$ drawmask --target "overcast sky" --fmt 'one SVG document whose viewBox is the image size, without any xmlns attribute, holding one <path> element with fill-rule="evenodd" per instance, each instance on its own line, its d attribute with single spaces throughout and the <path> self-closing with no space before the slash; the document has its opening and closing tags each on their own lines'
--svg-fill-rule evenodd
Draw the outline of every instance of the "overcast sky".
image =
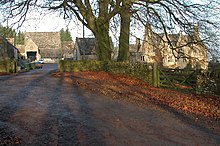
<svg viewBox="0 0 220 146">
<path fill-rule="evenodd" d="M 71 22 L 67 20 L 64 20 L 62 16 L 58 16 L 57 14 L 51 13 L 44 16 L 39 14 L 41 13 L 36 10 L 32 10 L 32 12 L 30 12 L 27 14 L 27 18 L 26 20 L 21 27 L 17 28 L 16 24 L 12 27 L 18 31 L 27 32 L 55 32 L 60 31 L 63 27 L 64 29 L 68 28 L 70 31 L 74 42 L 75 40 L 75 38 L 78 37 L 83 37 L 83 27 L 81 23 L 82 22 L 77 22 L 72 20 Z M 94 37 L 91 31 L 89 30 L 85 27 L 85 37 Z M 141 32 L 137 32 L 138 31 L 136 28 L 132 28 L 133 32 L 136 32 L 136 34 L 138 34 L 138 37 L 143 37 L 143 33 Z M 16 21 L 14 18 L 13 20 L 9 20 L 8 22 L 3 23 L 3 26 L 7 26 L 8 23 L 9 27 L 12 23 L 12 21 Z M 115 45 L 116 45 L 119 33 L 117 36 L 115 36 L 111 35 L 112 38 Z M 133 43 L 135 42 L 135 38 L 131 38 L 131 43 Z M 1 19 L 1 14 L 0 17 L 0 22 L 2 22 Z"/>
<path fill-rule="evenodd" d="M 82 37 L 83 35 L 83 28 L 81 23 L 79 21 L 78 24 L 77 24 L 72 21 L 69 24 L 69 21 L 65 21 L 62 17 L 63 16 L 57 16 L 57 14 L 51 13 L 53 14 L 48 14 L 44 16 L 40 15 L 37 10 L 33 10 L 33 12 L 29 13 L 28 14 L 27 19 L 19 30 L 23 32 L 25 31 L 28 32 L 55 32 L 60 31 L 63 27 L 65 30 L 68 26 L 69 31 L 70 30 L 73 40 L 75 40 L 76 37 Z M 137 37 L 142 38 L 143 36 L 144 30 L 139 30 L 138 28 L 132 27 L 131 30 Z M 91 31 L 90 31 L 87 29 L 86 28 L 85 35 L 87 37 L 91 37 L 92 35 Z M 112 34 L 112 38 L 115 43 L 118 36 L 114 37 Z M 131 38 L 131 42 L 134 43 L 135 41 L 135 37 Z M 203 1 L 201 0 L 193 0 L 200 3 Z M 6 23 L 2 24 L 5 26 L 8 24 Z M 12 22 L 8 22 L 9 26 L 11 23 Z M 16 26 L 13 27 L 16 28 Z M 0 18 L 1 20 L 1 15 Z"/>
<path fill-rule="evenodd" d="M 40 14 L 36 12 L 32 12 L 31 14 L 29 13 L 26 20 L 21 27 L 17 28 L 16 24 L 12 27 L 18 31 L 21 30 L 19 31 L 25 32 L 23 31 L 30 32 L 55 32 L 60 31 L 63 27 L 64 29 L 68 28 L 70 31 L 73 39 L 74 41 L 76 37 L 82 37 L 83 35 L 83 28 L 81 23 L 79 21 L 77 25 L 76 22 L 70 21 L 72 22 L 66 21 L 61 17 L 59 17 L 55 14 L 40 15 Z M 92 33 L 87 29 L 85 27 L 85 36 L 87 37 L 91 37 Z M 7 26 L 8 23 L 9 27 L 11 25 L 13 20 L 10 20 L 7 22 L 2 23 L 3 26 Z M 2 22 L 1 19 L 2 19 L 0 16 L 0 22 Z"/>
</svg>

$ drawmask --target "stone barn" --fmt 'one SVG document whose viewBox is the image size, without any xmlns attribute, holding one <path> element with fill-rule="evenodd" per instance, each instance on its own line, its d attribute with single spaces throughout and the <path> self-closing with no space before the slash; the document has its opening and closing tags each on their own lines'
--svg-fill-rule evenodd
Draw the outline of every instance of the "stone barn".
<svg viewBox="0 0 220 146">
<path fill-rule="evenodd" d="M 30 59 L 31 61 L 38 60 L 41 58 L 44 58 L 46 62 L 54 62 L 56 59 L 61 58 L 61 44 L 60 33 L 58 32 L 25 32 L 24 35 L 24 54 L 26 59 Z"/>
</svg>

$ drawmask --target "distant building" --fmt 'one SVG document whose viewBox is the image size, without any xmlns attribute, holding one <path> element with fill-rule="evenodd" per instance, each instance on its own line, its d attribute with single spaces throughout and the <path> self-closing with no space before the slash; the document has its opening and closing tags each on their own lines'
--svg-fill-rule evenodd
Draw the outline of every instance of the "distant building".
<svg viewBox="0 0 220 146">
<path fill-rule="evenodd" d="M 65 41 L 61 42 L 60 32 L 25 32 L 24 35 L 24 45 L 19 45 L 15 46 L 19 49 L 21 55 L 24 56 L 21 58 L 25 59 L 29 59 L 33 61 L 36 60 L 40 60 L 38 59 L 44 58 L 44 59 L 46 63 L 53 62 L 57 59 L 60 58 L 73 58 L 73 51 L 74 45 L 73 41 Z"/>
<path fill-rule="evenodd" d="M 76 37 L 76 40 L 74 46 L 74 54 L 73 56 L 74 60 L 96 60 L 100 59 L 98 57 L 96 43 L 96 39 L 94 38 L 80 38 Z M 114 48 L 114 46 L 111 38 L 109 38 L 110 44 L 110 48 L 112 52 L 111 53 L 111 58 L 112 60 L 116 60 L 117 58 L 118 50 Z"/>
<path fill-rule="evenodd" d="M 132 62 L 140 62 L 141 58 L 142 52 L 140 52 L 140 46 L 141 48 L 140 39 L 138 38 L 136 38 L 136 44 L 130 44 L 129 47 L 129 60 Z"/>
<path fill-rule="evenodd" d="M 74 45 L 73 41 L 62 41 L 61 44 L 61 54 L 62 58 L 67 59 L 73 59 L 74 55 L 73 52 L 74 54 Z"/>
<path fill-rule="evenodd" d="M 5 38 L 4 37 L 0 35 L 0 61 L 4 60 L 13 59 L 18 59 L 19 55 L 18 56 L 19 52 L 18 49 Z"/>
<path fill-rule="evenodd" d="M 75 42 L 74 51 L 74 60 L 98 60 L 98 57 L 96 51 L 96 43 L 95 38 L 79 38 L 77 37 Z"/>
<path fill-rule="evenodd" d="M 25 58 L 28 59 L 28 58 L 32 60 L 39 60 L 40 58 L 49 59 L 55 59 L 61 57 L 61 46 L 60 33 L 58 32 L 25 32 L 24 35 L 24 42 Z"/>
<path fill-rule="evenodd" d="M 185 35 L 181 32 L 177 34 L 168 34 L 167 36 L 164 34 L 157 34 L 152 32 L 150 25 L 147 25 L 145 29 L 145 33 L 143 42 L 140 48 L 136 48 L 136 57 L 133 52 L 133 54 L 136 58 L 135 61 L 139 62 L 143 62 L 152 63 L 156 62 L 162 66 L 168 68 L 178 68 L 182 69 L 190 65 L 194 68 L 199 65 L 202 69 L 207 69 L 208 65 L 208 60 L 207 47 L 204 45 L 199 36 L 198 26 L 194 26 L 193 32 L 192 36 Z"/>
</svg>

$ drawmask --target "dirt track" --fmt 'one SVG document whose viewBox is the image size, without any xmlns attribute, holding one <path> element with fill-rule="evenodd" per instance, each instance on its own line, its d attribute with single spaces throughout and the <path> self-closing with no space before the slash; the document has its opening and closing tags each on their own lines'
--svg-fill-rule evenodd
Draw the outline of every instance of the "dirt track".
<svg viewBox="0 0 220 146">
<path fill-rule="evenodd" d="M 56 69 L 56 65 L 45 65 L 42 70 L 35 70 L 14 76 L 0 76 L 0 145 L 8 143 L 12 143 L 16 145 L 40 145 L 53 146 L 60 145 L 64 146 L 75 145 L 159 145 L 216 145 L 220 144 L 220 135 L 204 127 L 199 126 L 184 119 L 179 117 L 175 114 L 166 110 L 161 109 L 153 105 L 148 106 L 143 108 L 129 103 L 113 99 L 105 96 L 94 93 L 65 82 L 62 77 L 58 78 L 52 77 L 51 73 Z"/>
</svg>

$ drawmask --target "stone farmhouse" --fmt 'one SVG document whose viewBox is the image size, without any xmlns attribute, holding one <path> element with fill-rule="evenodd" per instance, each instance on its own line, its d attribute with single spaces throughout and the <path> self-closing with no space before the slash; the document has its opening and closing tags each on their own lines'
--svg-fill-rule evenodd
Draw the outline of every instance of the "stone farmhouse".
<svg viewBox="0 0 220 146">
<path fill-rule="evenodd" d="M 145 29 L 145 33 L 144 38 L 142 45 L 140 45 L 140 40 L 136 40 L 136 46 L 135 44 L 136 52 L 134 48 L 130 50 L 130 59 L 131 61 L 152 63 L 156 62 L 160 65 L 166 68 L 173 68 L 171 69 L 177 68 L 181 69 L 186 68 L 188 64 L 189 65 L 193 68 L 195 68 L 199 66 L 201 69 L 207 69 L 208 67 L 208 59 L 207 48 L 203 43 L 200 38 L 199 33 L 198 26 L 194 26 L 192 36 L 186 35 L 184 35 L 181 31 L 177 34 L 168 34 L 167 36 L 164 34 L 159 34 L 153 33 L 153 32 L 150 25 L 147 25 Z"/>
</svg>

